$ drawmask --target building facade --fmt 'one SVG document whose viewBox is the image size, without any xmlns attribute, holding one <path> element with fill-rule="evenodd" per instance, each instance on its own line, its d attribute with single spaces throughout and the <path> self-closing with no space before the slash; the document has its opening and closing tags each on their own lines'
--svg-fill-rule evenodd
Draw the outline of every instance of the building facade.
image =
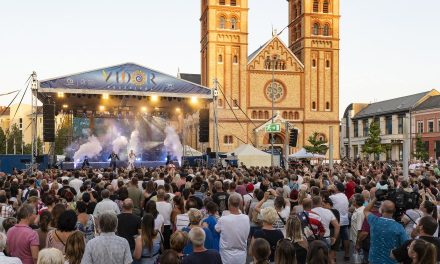
<svg viewBox="0 0 440 264">
<path fill-rule="evenodd" d="M 415 108 L 412 114 L 412 128 L 413 148 L 415 148 L 416 140 L 417 136 L 420 135 L 430 158 L 437 159 L 440 157 L 440 96 L 432 96 L 422 103 Z"/>
<path fill-rule="evenodd" d="M 305 145 L 309 136 L 314 132 L 318 132 L 322 138 L 329 140 L 329 128 L 333 126 L 334 157 L 339 159 L 339 17 L 339 0 L 318 0 L 314 1 L 296 0 L 289 0 L 289 42 L 288 46 L 274 33 L 270 39 L 254 52 L 248 55 L 248 0 L 201 0 L 201 84 L 208 87 L 217 86 L 219 93 L 217 102 L 218 124 L 218 138 L 220 151 L 231 151 L 245 142 L 263 149 L 271 145 L 270 134 L 265 132 L 264 126 L 272 121 L 280 123 L 283 129 L 273 136 L 275 146 L 282 149 L 288 138 L 285 123 L 299 130 L 298 143 L 297 148 L 288 150 L 292 153 Z M 191 135 L 198 135 L 198 118 L 187 121 L 186 126 Z M 189 136 L 185 138 L 192 147 L 203 149 L 196 136 Z M 213 147 L 214 137 L 213 106 L 211 105 L 210 147 Z"/>
<path fill-rule="evenodd" d="M 403 160 L 403 142 L 406 137 L 412 142 L 416 136 L 412 132 L 414 128 L 414 118 L 413 114 L 416 108 L 430 98 L 439 94 L 435 89 L 427 92 L 406 96 L 384 101 L 368 104 L 350 104 L 345 111 L 341 123 L 341 157 L 352 158 L 361 158 L 385 160 Z M 376 157 L 370 156 L 362 152 L 365 141 L 369 136 L 369 128 L 372 122 L 376 122 L 379 124 L 381 141 L 385 148 L 385 152 Z"/>
</svg>

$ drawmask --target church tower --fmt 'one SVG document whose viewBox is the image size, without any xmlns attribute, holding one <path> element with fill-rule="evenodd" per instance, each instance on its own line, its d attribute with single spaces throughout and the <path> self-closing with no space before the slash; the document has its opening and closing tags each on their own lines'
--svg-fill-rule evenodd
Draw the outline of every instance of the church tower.
<svg viewBox="0 0 440 264">
<path fill-rule="evenodd" d="M 335 153 L 339 150 L 337 134 L 339 122 L 339 31 L 340 11 L 339 0 L 289 0 L 289 47 L 292 51 L 304 64 L 304 117 L 310 124 L 308 131 L 304 131 L 306 135 L 310 135 L 314 130 L 328 136 L 329 126 L 333 126 Z"/>
<path fill-rule="evenodd" d="M 238 123 L 234 124 L 237 120 L 245 120 L 245 116 L 240 113 L 239 109 L 246 109 L 247 62 L 248 48 L 248 0 L 201 0 L 201 84 L 207 87 L 214 87 L 213 81 L 217 79 L 219 85 L 218 110 L 219 136 L 220 142 L 226 137 L 230 137 L 232 141 L 232 135 L 236 126 L 240 127 Z M 213 141 L 212 128 L 213 128 L 211 123 L 211 134 L 210 138 L 211 146 Z M 244 142 L 248 132 L 243 132 Z M 228 130 L 222 128 L 227 123 Z M 235 114 L 231 109 L 237 109 Z M 231 146 L 235 145 L 235 141 Z"/>
</svg>

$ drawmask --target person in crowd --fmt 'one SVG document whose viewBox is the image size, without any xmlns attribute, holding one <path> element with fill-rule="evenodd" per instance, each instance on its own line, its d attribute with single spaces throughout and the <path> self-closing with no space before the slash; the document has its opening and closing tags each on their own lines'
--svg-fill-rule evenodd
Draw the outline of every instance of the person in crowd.
<svg viewBox="0 0 440 264">
<path fill-rule="evenodd" d="M 383 201 L 381 207 L 382 217 L 378 217 L 370 212 L 376 201 L 375 197 L 364 209 L 365 218 L 366 217 L 370 226 L 371 237 L 369 257 L 368 259 L 371 264 L 377 264 L 396 263 L 390 256 L 391 249 L 397 248 L 404 244 L 408 237 L 402 225 L 394 220 L 393 217 L 395 210 L 395 206 L 393 202 L 388 200 Z"/>
<path fill-rule="evenodd" d="M 168 249 L 163 252 L 159 259 L 159 263 L 162 264 L 181 264 L 181 260 L 180 260 L 178 255 L 177 252 L 171 249 Z"/>
<path fill-rule="evenodd" d="M 213 198 L 213 201 L 218 205 L 219 209 L 219 215 L 222 215 L 222 213 L 224 210 L 228 210 L 228 200 L 229 194 L 225 191 L 223 189 L 223 183 L 220 181 L 216 181 L 214 184 L 215 192 L 212 198 Z"/>
<path fill-rule="evenodd" d="M 187 212 L 192 208 L 197 208 L 197 201 L 191 197 L 186 201 L 185 208 L 186 212 L 178 215 L 176 215 L 176 230 L 181 230 L 185 227 L 186 227 L 190 224 L 189 221 L 188 213 Z"/>
<path fill-rule="evenodd" d="M 46 244 L 47 233 L 51 230 L 53 229 L 49 227 L 49 224 L 51 220 L 52 215 L 51 214 L 49 211 L 43 211 L 39 216 L 39 220 L 38 225 L 39 223 L 39 228 L 36 230 L 38 234 L 39 238 L 40 245 L 39 248 L 40 250 L 44 248 Z"/>
<path fill-rule="evenodd" d="M 276 247 L 275 256 L 275 264 L 296 264 L 296 252 L 295 248 L 290 239 L 283 239 L 279 241 L 278 242 Z"/>
<path fill-rule="evenodd" d="M 25 264 L 33 264 L 37 263 L 38 256 L 39 252 L 39 240 L 38 233 L 31 228 L 30 225 L 33 225 L 37 216 L 35 209 L 32 205 L 25 203 L 17 210 L 17 217 L 18 223 L 7 231 L 7 245 L 9 256 L 18 258 Z"/>
<path fill-rule="evenodd" d="M 110 193 L 107 189 L 103 189 L 101 193 L 102 201 L 96 204 L 93 214 L 95 218 L 99 218 L 100 215 L 104 213 L 111 212 L 117 215 L 121 212 L 120 211 L 118 205 L 113 201 L 109 199 L 110 197 Z"/>
<path fill-rule="evenodd" d="M 230 214 L 225 216 L 220 217 L 215 227 L 216 231 L 220 233 L 220 253 L 223 263 L 243 263 L 246 261 L 247 243 L 247 239 L 249 234 L 250 226 L 248 217 L 240 212 L 239 208 L 242 201 L 241 197 L 237 194 L 229 196 L 228 203 Z"/>
<path fill-rule="evenodd" d="M 155 228 L 154 220 L 154 216 L 148 213 L 142 218 L 141 231 L 141 235 L 135 239 L 135 249 L 133 255 L 138 262 L 142 264 L 154 264 L 159 256 L 161 250 L 163 250 L 163 238 L 161 232 Z"/>
<path fill-rule="evenodd" d="M 82 259 L 81 264 L 131 264 L 133 260 L 129 245 L 126 239 L 120 237 L 115 234 L 118 220 L 116 215 L 112 212 L 105 213 L 102 213 L 98 219 L 98 223 L 101 233 L 101 234 L 88 242 Z"/>
<path fill-rule="evenodd" d="M 350 239 L 355 246 L 357 243 L 358 233 L 361 231 L 363 222 L 365 217 L 364 216 L 364 208 L 365 210 L 364 202 L 364 198 L 362 194 L 356 193 L 358 194 L 354 194 L 353 205 L 355 209 L 355 210 L 352 215 L 351 219 L 350 230 Z"/>
<path fill-rule="evenodd" d="M 440 258 L 440 239 L 437 237 L 433 237 L 434 234 L 438 227 L 438 221 L 431 216 L 425 216 L 420 219 L 418 225 L 417 223 L 416 229 L 418 229 L 419 239 L 423 240 L 432 244 L 436 247 L 437 257 L 438 261 Z M 408 254 L 408 249 L 410 245 L 413 240 L 408 240 L 400 247 L 392 250 L 391 257 L 401 263 L 406 264 L 410 264 L 414 261 Z"/>
<path fill-rule="evenodd" d="M 187 244 L 188 244 L 189 240 L 188 235 L 186 232 L 180 231 L 176 231 L 171 235 L 170 242 L 170 248 L 176 252 L 180 261 L 182 261 L 185 256 L 185 255 L 183 252 L 184 249 Z"/>
<path fill-rule="evenodd" d="M 142 209 L 142 204 L 143 196 L 142 192 L 139 188 L 138 183 L 138 179 L 137 177 L 133 177 L 129 183 L 129 184 L 127 188 L 128 194 L 128 198 L 130 198 L 133 202 L 133 214 L 134 214 L 140 217 L 142 214 L 141 207 Z"/>
<path fill-rule="evenodd" d="M 148 201 L 144 209 L 145 214 L 148 214 L 146 213 L 153 215 L 153 216 L 155 220 L 155 229 L 160 231 L 161 233 L 163 232 L 164 220 L 163 216 L 159 214 L 158 209 L 157 211 L 156 202 L 153 200 L 149 200 L 151 201 Z"/>
<path fill-rule="evenodd" d="M 63 254 L 59 249 L 53 248 L 48 248 L 41 250 L 39 253 L 37 264 L 64 264 L 65 262 L 65 260 Z"/>
<path fill-rule="evenodd" d="M 163 225 L 164 247 L 167 249 L 171 248 L 170 247 L 170 242 L 169 242 L 172 231 L 171 220 L 171 216 L 173 209 L 171 204 L 167 201 L 165 201 L 165 194 L 166 196 L 165 190 L 161 189 L 157 191 L 157 199 L 156 206 L 157 210 L 164 220 Z"/>
<path fill-rule="evenodd" d="M 203 226 L 209 229 L 211 232 L 213 239 L 212 243 L 212 248 L 218 251 L 219 251 L 219 245 L 220 235 L 215 229 L 215 224 L 216 226 L 218 220 L 217 219 L 218 208 L 217 204 L 212 201 L 211 201 L 207 203 L 206 207 L 208 215 L 203 221 Z"/>
<path fill-rule="evenodd" d="M 344 192 L 346 187 L 340 182 L 335 182 L 335 194 L 329 196 L 332 201 L 334 208 L 338 210 L 340 215 L 340 231 L 339 235 L 343 244 L 344 252 L 344 261 L 350 261 L 350 251 L 349 228 L 349 214 L 348 216 L 349 203 L 348 199 Z"/>
<path fill-rule="evenodd" d="M 261 210 L 261 212 L 263 223 L 262 229 L 258 230 L 254 232 L 250 247 L 252 252 L 253 241 L 258 238 L 262 238 L 268 241 L 271 249 L 271 253 L 268 259 L 272 262 L 274 261 L 275 251 L 278 241 L 284 238 L 283 234 L 280 230 L 273 227 L 273 223 L 279 218 L 278 214 L 275 208 L 271 207 L 268 207 Z"/>
<path fill-rule="evenodd" d="M 438 214 L 437 212 L 438 210 L 436 204 L 428 200 L 424 200 L 420 205 L 419 209 L 422 214 L 422 216 L 425 216 L 429 215 L 436 219 L 438 218 Z M 417 225 L 421 217 L 415 221 L 413 228 L 414 227 L 411 233 L 411 237 L 414 238 L 415 238 L 419 235 L 416 228 L 415 230 L 415 228 Z M 434 237 L 438 237 L 439 232 L 438 231 L 438 227 L 434 234 Z"/>
<path fill-rule="evenodd" d="M 84 234 L 80 231 L 76 231 L 71 234 L 67 240 L 65 248 L 65 263 L 63 264 L 80 264 L 85 250 L 85 238 Z"/>
<path fill-rule="evenodd" d="M 304 264 L 306 263 L 308 247 L 308 242 L 304 236 L 304 232 L 301 221 L 297 215 L 291 215 L 288 219 L 286 225 L 286 238 L 290 240 L 293 245 L 295 252 L 296 260 L 298 264 Z"/>
<path fill-rule="evenodd" d="M 78 212 L 77 218 L 76 229 L 82 232 L 84 235 L 87 242 L 94 238 L 97 232 L 97 227 L 95 223 L 96 222 L 94 216 L 91 214 L 87 214 L 87 204 L 82 201 L 78 201 L 76 207 L 77 205 L 77 214 Z"/>
<path fill-rule="evenodd" d="M 1 232 L 0 233 L 0 263 L 9 264 L 22 264 L 22 261 L 17 257 L 9 257 L 4 254 L 4 251 L 6 248 L 7 237 L 5 233 Z"/>
<path fill-rule="evenodd" d="M 327 264 L 329 259 L 329 257 L 328 252 L 329 254 L 328 246 L 326 243 L 320 240 L 316 240 L 311 242 L 309 246 L 309 250 L 307 258 L 307 263 L 314 264 Z"/>
<path fill-rule="evenodd" d="M 58 224 L 58 220 L 61 214 L 66 211 L 66 207 L 63 204 L 59 203 L 54 206 L 51 212 L 52 215 L 50 224 L 48 225 L 52 228 L 56 228 Z"/>
<path fill-rule="evenodd" d="M 177 220 L 177 215 L 184 214 L 185 212 L 184 198 L 180 195 L 177 195 L 172 199 L 173 203 L 173 207 L 171 215 L 171 220 L 173 231 L 177 230 L 176 224 Z"/>
<path fill-rule="evenodd" d="M 47 235 L 46 244 L 46 248 L 58 248 L 63 254 L 65 251 L 65 246 L 68 238 L 76 229 L 77 217 L 76 213 L 72 210 L 67 210 L 60 215 L 57 225 L 57 228 L 49 231 Z"/>
<path fill-rule="evenodd" d="M 207 249 L 213 249 L 213 236 L 210 229 L 206 227 L 202 227 L 201 221 L 202 219 L 202 215 L 199 209 L 191 208 L 188 213 L 189 220 L 190 222 L 188 227 L 183 227 L 182 231 L 189 233 L 191 229 L 197 227 L 202 228 L 205 233 L 204 240 L 205 242 L 204 247 Z M 193 247 L 192 243 L 188 243 L 185 248 L 184 247 L 183 253 L 187 255 L 193 252 Z"/>
<path fill-rule="evenodd" d="M 141 218 L 133 213 L 133 201 L 129 198 L 124 200 L 122 207 L 122 213 L 117 216 L 118 220 L 118 225 L 116 234 L 121 237 L 125 238 L 129 242 L 130 250 L 133 252 L 135 248 L 135 241 L 134 237 L 141 234 Z"/>
<path fill-rule="evenodd" d="M 414 264 L 437 264 L 437 250 L 435 245 L 424 240 L 420 239 L 416 239 L 411 242 L 411 243 L 408 249 L 408 254 Z"/>
<path fill-rule="evenodd" d="M 5 233 L 7 233 L 10 228 L 16 225 L 17 221 L 18 220 L 14 217 L 10 217 L 5 219 L 4 219 L 2 223 L 2 227 Z"/>
<path fill-rule="evenodd" d="M 13 207 L 9 204 L 8 205 L 8 200 L 6 194 L 1 194 L 0 197 L 0 218 L 5 218 L 12 217 L 15 215 L 15 211 Z"/>
<path fill-rule="evenodd" d="M 253 259 L 253 264 L 268 264 L 269 262 L 269 257 L 271 253 L 269 242 L 266 240 L 262 238 L 258 238 L 253 242 L 253 246 L 251 251 L 251 255 Z M 225 263 L 230 263 L 228 262 L 222 262 Z M 229 262 L 232 263 L 236 263 L 234 262 Z M 235 262 L 238 263 L 240 262 Z"/>
<path fill-rule="evenodd" d="M 325 232 L 323 238 L 325 242 L 329 245 L 329 247 L 335 244 L 339 235 L 340 227 L 338 222 L 335 216 L 332 211 L 323 207 L 322 196 L 313 196 L 312 199 L 312 210 L 309 211 L 310 215 L 315 214 L 319 215 L 320 221 L 325 228 Z M 332 226 L 334 231 L 333 235 L 331 235 L 330 226 Z"/>
<path fill-rule="evenodd" d="M 191 242 L 193 249 L 192 253 L 187 256 L 183 260 L 182 264 L 203 264 L 207 263 L 218 264 L 222 264 L 222 260 L 220 255 L 217 251 L 210 249 L 205 248 L 206 231 L 200 227 L 193 227 L 189 232 L 188 236 Z M 192 209 L 195 210 L 197 209 Z"/>
</svg>

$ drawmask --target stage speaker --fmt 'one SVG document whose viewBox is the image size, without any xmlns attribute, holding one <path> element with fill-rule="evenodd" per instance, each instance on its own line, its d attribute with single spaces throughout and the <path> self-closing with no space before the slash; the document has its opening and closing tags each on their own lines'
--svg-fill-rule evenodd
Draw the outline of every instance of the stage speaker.
<svg viewBox="0 0 440 264">
<path fill-rule="evenodd" d="M 296 147 L 297 145 L 298 130 L 296 129 L 291 129 L 290 131 L 290 135 L 289 146 L 292 147 Z"/>
<path fill-rule="evenodd" d="M 209 142 L 209 134 L 210 130 L 209 121 L 209 109 L 201 109 L 199 112 L 199 142 L 201 143 L 205 143 Z"/>
<path fill-rule="evenodd" d="M 54 142 L 55 140 L 55 104 L 53 101 L 47 100 L 43 105 L 43 138 L 44 142 Z"/>
</svg>

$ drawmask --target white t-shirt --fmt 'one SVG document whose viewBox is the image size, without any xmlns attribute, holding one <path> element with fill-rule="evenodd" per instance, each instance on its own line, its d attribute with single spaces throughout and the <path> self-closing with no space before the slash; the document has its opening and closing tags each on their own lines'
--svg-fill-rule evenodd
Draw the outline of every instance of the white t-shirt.
<svg viewBox="0 0 440 264">
<path fill-rule="evenodd" d="M 172 207 L 170 203 L 163 201 L 158 201 L 160 202 L 156 202 L 156 207 L 159 212 L 159 214 L 163 217 L 164 221 L 164 225 L 171 225 L 171 223 L 170 219 L 172 211 Z"/>
<path fill-rule="evenodd" d="M 243 214 L 235 215 L 234 213 L 229 215 L 220 217 L 215 227 L 216 231 L 220 233 L 220 253 L 223 263 L 246 263 L 247 251 L 247 241 L 250 229 L 250 225 L 248 216 Z"/>
<path fill-rule="evenodd" d="M 334 195 L 329 196 L 334 205 L 334 208 L 338 210 L 340 214 L 340 226 L 348 226 L 349 224 L 348 211 L 349 207 L 349 203 L 347 198 L 345 194 L 343 193 L 338 193 Z"/>
<path fill-rule="evenodd" d="M 187 212 L 186 214 L 178 214 L 176 217 L 176 229 L 181 231 L 184 227 L 188 227 L 189 223 L 189 218 Z"/>
<path fill-rule="evenodd" d="M 79 192 L 80 194 L 80 188 L 83 184 L 83 181 L 79 179 L 75 178 L 73 180 L 69 182 L 69 186 L 73 188 L 74 188 L 78 195 Z"/>
<path fill-rule="evenodd" d="M 364 206 L 360 206 L 362 207 L 357 208 L 354 212 L 351 219 L 350 236 L 350 240 L 355 243 L 356 243 L 358 234 L 358 230 L 359 232 L 362 228 L 362 225 L 365 218 L 364 212 L 363 212 L 365 207 Z"/>
<path fill-rule="evenodd" d="M 253 193 L 248 193 L 244 195 L 243 194 L 244 207 L 245 211 L 247 209 L 250 202 L 252 201 L 253 197 Z"/>
<path fill-rule="evenodd" d="M 325 229 L 325 232 L 324 237 L 329 237 L 330 235 L 330 223 L 332 220 L 336 220 L 336 218 L 332 212 L 328 209 L 320 207 L 315 207 L 317 208 L 313 208 L 312 211 L 320 216 L 321 220 L 320 220 L 323 225 Z"/>
<path fill-rule="evenodd" d="M 156 218 L 154 222 L 155 222 L 155 230 L 157 230 L 161 231 L 161 229 L 164 224 L 164 219 L 162 215 L 160 214 L 158 214 L 158 216 Z"/>
<path fill-rule="evenodd" d="M 157 186 L 164 186 L 165 182 L 163 179 L 157 179 L 159 180 L 156 180 L 153 182 L 157 184 Z"/>
</svg>

